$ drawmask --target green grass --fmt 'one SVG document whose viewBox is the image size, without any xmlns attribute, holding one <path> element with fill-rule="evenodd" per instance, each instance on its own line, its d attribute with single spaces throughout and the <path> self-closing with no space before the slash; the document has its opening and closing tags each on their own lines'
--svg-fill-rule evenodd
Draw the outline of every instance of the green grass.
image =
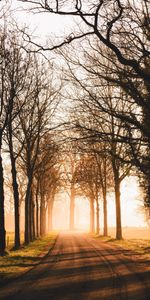
<svg viewBox="0 0 150 300">
<path fill-rule="evenodd" d="M 42 238 L 38 239 L 33 242 L 32 242 L 27 246 L 25 246 L 18 250 L 14 251 L 9 251 L 8 255 L 4 256 L 5 257 L 0 257 L 0 283 L 4 283 L 11 279 L 13 279 L 19 276 L 33 267 L 34 265 L 39 263 L 41 259 L 41 257 L 45 255 L 54 244 L 57 236 L 57 233 L 51 233 L 46 236 Z"/>
<path fill-rule="evenodd" d="M 8 251 L 12 248 L 13 248 L 14 244 L 14 232 L 6 232 L 6 247 Z M 20 235 L 20 241 L 22 245 L 24 241 L 24 234 L 22 231 Z"/>
</svg>

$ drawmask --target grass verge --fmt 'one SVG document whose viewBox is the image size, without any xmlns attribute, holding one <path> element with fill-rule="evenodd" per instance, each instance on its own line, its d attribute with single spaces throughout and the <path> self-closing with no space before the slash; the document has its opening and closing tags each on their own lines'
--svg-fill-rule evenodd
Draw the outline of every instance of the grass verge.
<svg viewBox="0 0 150 300">
<path fill-rule="evenodd" d="M 109 237 L 99 236 L 95 236 L 95 238 L 97 238 L 107 243 L 109 243 L 120 247 L 125 250 L 129 250 L 134 252 L 139 255 L 144 256 L 144 259 L 150 259 L 150 240 L 146 239 L 127 239 L 117 240 L 113 238 Z"/>
<path fill-rule="evenodd" d="M 6 245 L 7 251 L 9 251 L 13 248 L 14 244 L 14 232 L 6 232 Z M 21 246 L 23 244 L 24 240 L 24 232 L 21 232 L 20 235 L 20 240 Z"/>
<path fill-rule="evenodd" d="M 2 257 L 0 257 L 0 285 L 3 285 L 18 277 L 35 266 L 35 265 L 39 263 L 42 257 L 46 255 L 48 251 L 52 248 L 55 242 L 57 235 L 57 233 L 51 233 L 43 237 L 32 242 L 27 246 L 25 246 L 18 250 L 9 252 L 9 255 Z"/>
</svg>

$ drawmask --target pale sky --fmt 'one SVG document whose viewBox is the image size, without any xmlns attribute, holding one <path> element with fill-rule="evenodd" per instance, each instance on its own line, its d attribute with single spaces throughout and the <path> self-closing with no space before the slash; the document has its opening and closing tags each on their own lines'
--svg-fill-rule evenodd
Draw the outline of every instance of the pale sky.
<svg viewBox="0 0 150 300">
<path fill-rule="evenodd" d="M 74 23 L 73 18 L 68 16 L 64 16 L 54 15 L 47 12 L 39 13 L 33 13 L 25 11 L 23 11 L 23 8 L 27 8 L 27 4 L 24 4 L 16 0 L 12 0 L 12 7 L 16 10 L 14 14 L 17 19 L 20 23 L 29 25 L 29 28 L 42 37 L 44 36 L 47 37 L 45 38 L 54 36 L 54 35 L 58 37 L 62 36 L 63 37 L 65 33 L 69 34 L 71 32 L 70 28 L 72 27 L 73 29 Z"/>
</svg>

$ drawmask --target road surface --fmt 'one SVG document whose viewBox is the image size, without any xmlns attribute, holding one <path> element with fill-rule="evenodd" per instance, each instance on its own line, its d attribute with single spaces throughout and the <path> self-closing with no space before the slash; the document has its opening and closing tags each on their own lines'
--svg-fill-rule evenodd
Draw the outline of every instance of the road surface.
<svg viewBox="0 0 150 300">
<path fill-rule="evenodd" d="M 53 249 L 45 258 L 40 261 L 42 262 L 29 272 L 13 283 L 0 290 L 0 299 L 15 300 L 100 300 L 150 300 L 150 268 L 143 263 L 134 261 L 131 251 L 124 251 L 114 246 L 104 242 L 87 236 L 83 234 L 75 233 L 61 233 L 58 237 L 55 245 Z"/>
</svg>

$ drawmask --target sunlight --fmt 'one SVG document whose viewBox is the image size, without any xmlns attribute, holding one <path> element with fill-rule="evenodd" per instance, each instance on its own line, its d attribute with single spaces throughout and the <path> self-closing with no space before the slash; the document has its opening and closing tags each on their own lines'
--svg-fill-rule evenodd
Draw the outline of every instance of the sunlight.
<svg viewBox="0 0 150 300">
<path fill-rule="evenodd" d="M 121 203 L 122 225 L 124 227 L 147 227 L 147 223 L 146 223 L 144 214 L 142 210 L 142 204 L 141 206 L 142 201 L 140 197 L 140 189 L 138 186 L 137 178 L 132 176 L 127 178 L 122 182 L 121 187 Z M 69 225 L 69 199 L 68 195 L 64 193 L 63 196 L 61 194 L 61 201 L 57 200 L 55 202 L 53 214 L 53 227 L 56 229 L 68 229 Z M 75 204 L 75 229 L 89 230 L 90 222 L 90 212 L 89 201 L 84 197 L 76 197 Z M 110 193 L 108 196 L 108 227 L 115 227 L 115 203 L 114 194 Z M 100 201 L 100 227 L 103 228 L 103 205 Z"/>
<path fill-rule="evenodd" d="M 122 227 L 148 227 L 146 222 L 144 213 L 142 210 L 142 198 L 136 177 L 130 177 L 125 179 L 122 183 L 121 188 L 121 201 L 122 223 Z M 59 230 L 65 230 L 69 228 L 69 197 L 67 193 L 64 193 L 57 196 L 54 203 L 53 214 L 53 228 Z M 82 230 L 89 230 L 90 222 L 90 210 L 89 201 L 84 197 L 76 197 L 75 204 L 75 229 Z M 108 194 L 108 227 L 115 227 L 115 203 L 114 194 Z M 6 217 L 6 226 L 9 231 L 14 227 L 13 215 L 7 212 Z M 103 205 L 100 201 L 100 228 L 102 231 L 103 225 Z M 21 230 L 23 230 L 24 224 L 24 218 L 22 213 L 21 215 Z"/>
<path fill-rule="evenodd" d="M 142 209 L 142 201 L 140 191 L 136 177 L 130 177 L 125 179 L 122 183 L 121 188 L 121 206 L 122 222 L 122 226 L 127 228 L 130 227 L 135 227 L 139 228 L 146 227 L 148 228 L 145 218 L 144 212 Z M 53 229 L 60 230 L 69 230 L 69 197 L 67 193 L 62 193 L 64 194 L 57 195 L 56 199 L 54 203 L 53 212 Z M 74 229 L 79 230 L 89 231 L 90 227 L 90 207 L 88 199 L 80 196 L 81 197 L 76 197 L 75 202 L 75 224 Z M 114 194 L 110 193 L 108 196 L 108 228 L 114 228 L 116 223 L 115 216 L 116 212 L 115 211 L 115 203 Z M 100 231 L 104 230 L 103 229 L 103 204 L 104 203 L 100 202 Z M 12 221 L 13 217 L 9 215 L 6 219 L 7 227 L 8 229 L 12 228 Z M 24 217 L 21 223 L 22 224 L 21 228 L 23 229 Z"/>
<path fill-rule="evenodd" d="M 68 229 L 69 225 L 69 199 L 67 194 L 65 193 L 62 194 L 57 196 L 55 202 L 54 201 L 53 214 L 53 228 L 59 230 L 64 230 Z"/>
<path fill-rule="evenodd" d="M 76 198 L 75 213 L 75 227 L 76 229 L 89 230 L 89 219 L 90 211 L 89 202 L 86 198 L 78 197 L 80 198 Z"/>
<path fill-rule="evenodd" d="M 144 214 L 142 210 L 142 207 L 141 202 L 142 204 L 141 194 L 136 177 L 132 176 L 131 178 L 131 176 L 123 180 L 121 187 L 121 208 L 122 222 L 122 226 L 124 227 L 128 226 L 129 227 L 147 227 L 147 223 L 146 223 Z M 115 226 L 115 213 L 116 215 L 115 208 L 115 202 L 114 195 L 110 194 L 108 197 L 108 223 L 109 227 Z"/>
</svg>

